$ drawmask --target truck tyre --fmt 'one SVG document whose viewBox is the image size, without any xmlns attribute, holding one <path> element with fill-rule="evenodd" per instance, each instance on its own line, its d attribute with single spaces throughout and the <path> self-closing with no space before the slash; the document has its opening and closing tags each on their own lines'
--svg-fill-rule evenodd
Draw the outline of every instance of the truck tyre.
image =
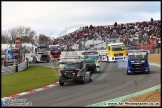
<svg viewBox="0 0 162 108">
<path fill-rule="evenodd" d="M 37 60 L 35 56 L 33 56 L 33 63 L 37 63 Z"/>
<path fill-rule="evenodd" d="M 7 64 L 4 60 L 4 66 L 7 66 Z"/>
<path fill-rule="evenodd" d="M 85 82 L 85 77 L 83 76 L 84 77 L 80 77 L 80 81 L 78 81 L 82 84 L 86 83 Z"/>
<path fill-rule="evenodd" d="M 64 82 L 61 82 L 59 81 L 60 86 L 63 86 L 64 84 Z"/>
<path fill-rule="evenodd" d="M 109 63 L 109 57 L 107 57 L 107 63 Z"/>
<path fill-rule="evenodd" d="M 92 80 L 91 75 L 89 81 L 90 83 Z"/>
<path fill-rule="evenodd" d="M 130 75 L 130 72 L 129 74 L 127 69 L 127 75 Z"/>
<path fill-rule="evenodd" d="M 60 86 L 63 86 L 64 85 L 64 81 L 63 83 L 62 78 L 59 78 L 59 82 Z"/>
<path fill-rule="evenodd" d="M 146 74 L 149 74 L 150 72 L 150 68 L 147 73 L 146 71 Z"/>
</svg>

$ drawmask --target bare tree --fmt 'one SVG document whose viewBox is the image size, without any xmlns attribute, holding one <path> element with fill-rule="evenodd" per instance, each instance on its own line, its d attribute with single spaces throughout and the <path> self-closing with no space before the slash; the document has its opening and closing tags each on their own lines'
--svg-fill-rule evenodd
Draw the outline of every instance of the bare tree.
<svg viewBox="0 0 162 108">
<path fill-rule="evenodd" d="M 4 43 L 8 43 L 9 37 L 9 32 L 6 30 L 2 32 L 2 36 L 6 37 L 4 39 L 6 40 L 3 40 Z M 1 42 L 2 42 L 3 41 L 1 41 Z"/>
<path fill-rule="evenodd" d="M 38 38 L 39 45 L 40 44 L 46 44 L 48 42 L 49 38 L 43 34 L 40 34 Z"/>
<path fill-rule="evenodd" d="M 33 30 L 32 31 L 30 27 L 18 26 L 19 27 L 12 28 L 7 31 L 4 31 L 3 34 L 4 36 L 8 36 L 7 40 L 8 38 L 9 40 L 7 41 L 12 43 L 11 44 L 15 43 L 16 38 L 17 39 L 20 39 L 22 43 L 23 42 L 29 42 L 34 43 L 36 33 L 37 32 Z M 10 35 L 10 39 L 9 37 Z M 3 41 L 4 43 L 4 40 Z"/>
<path fill-rule="evenodd" d="M 25 36 L 29 36 L 31 29 L 32 28 L 26 27 L 24 33 Z"/>
<path fill-rule="evenodd" d="M 6 43 L 6 37 L 3 35 L 1 35 L 1 42 L 2 44 Z"/>
<path fill-rule="evenodd" d="M 12 28 L 9 30 L 9 34 L 11 38 L 11 47 L 12 45 L 13 44 L 15 43 L 16 36 L 17 38 L 16 28 Z"/>
</svg>

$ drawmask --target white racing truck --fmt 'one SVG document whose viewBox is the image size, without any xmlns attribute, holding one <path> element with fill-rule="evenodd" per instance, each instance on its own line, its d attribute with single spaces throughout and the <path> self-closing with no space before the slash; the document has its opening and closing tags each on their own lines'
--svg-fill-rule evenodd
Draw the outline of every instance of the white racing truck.
<svg viewBox="0 0 162 108">
<path fill-rule="evenodd" d="M 99 51 L 99 57 L 100 55 L 101 62 L 107 61 L 107 59 L 106 50 L 103 50 Z"/>
<path fill-rule="evenodd" d="M 48 46 L 44 45 L 40 46 L 38 46 L 34 47 L 34 53 L 30 54 L 27 56 L 26 55 L 26 59 L 28 59 L 30 63 L 44 62 L 50 62 L 51 58 L 48 52 L 49 52 L 49 50 Z"/>
</svg>

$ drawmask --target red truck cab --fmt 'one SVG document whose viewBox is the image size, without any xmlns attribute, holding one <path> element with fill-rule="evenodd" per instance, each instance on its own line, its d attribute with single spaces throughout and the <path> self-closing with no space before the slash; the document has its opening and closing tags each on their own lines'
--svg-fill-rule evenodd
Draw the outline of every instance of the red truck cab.
<svg viewBox="0 0 162 108">
<path fill-rule="evenodd" d="M 52 45 L 50 49 L 50 53 L 52 57 L 52 59 L 57 60 L 59 60 L 61 55 L 61 50 L 59 45 Z"/>
</svg>

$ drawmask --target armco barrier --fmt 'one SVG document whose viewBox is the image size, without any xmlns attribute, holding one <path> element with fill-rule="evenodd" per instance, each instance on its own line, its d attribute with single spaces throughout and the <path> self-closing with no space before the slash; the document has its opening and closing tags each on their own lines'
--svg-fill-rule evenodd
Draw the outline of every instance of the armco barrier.
<svg viewBox="0 0 162 108">
<path fill-rule="evenodd" d="M 16 66 L 8 66 L 6 67 L 1 67 L 1 75 L 6 74 L 8 74 L 16 72 Z M 18 65 L 18 72 L 19 72 L 27 68 L 28 67 L 30 66 L 29 65 L 28 61 L 25 61 L 19 64 Z M 27 66 L 27 65 L 28 65 L 28 66 Z"/>
</svg>

